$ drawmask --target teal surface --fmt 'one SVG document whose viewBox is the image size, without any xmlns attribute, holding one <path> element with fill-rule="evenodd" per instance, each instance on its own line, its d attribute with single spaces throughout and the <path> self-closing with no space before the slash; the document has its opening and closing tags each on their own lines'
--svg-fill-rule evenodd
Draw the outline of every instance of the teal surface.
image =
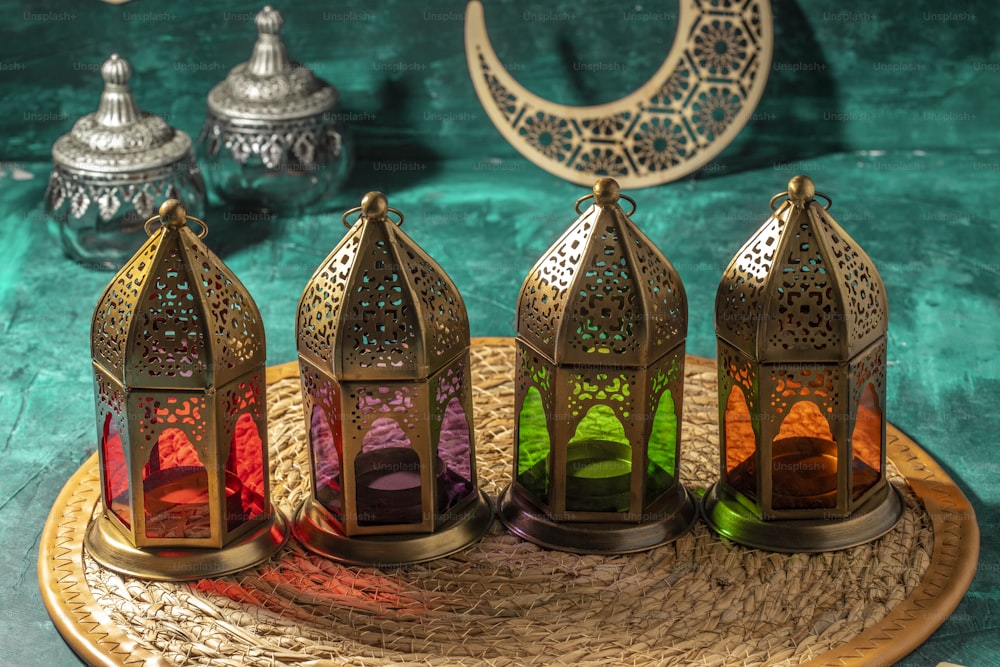
<svg viewBox="0 0 1000 667">
<path fill-rule="evenodd" d="M 769 213 L 768 201 L 796 173 L 808 173 L 834 201 L 831 212 L 878 264 L 890 303 L 888 417 L 942 463 L 973 503 L 982 532 L 980 568 L 962 604 L 929 640 L 901 664 L 917 667 L 947 661 L 971 666 L 1000 664 L 1000 464 L 995 453 L 1000 385 L 1000 224 L 992 208 L 1000 178 L 1000 47 L 996 42 L 1000 3 L 884 2 L 777 0 L 775 63 L 757 116 L 729 149 L 700 173 L 677 183 L 629 193 L 639 202 L 635 220 L 677 266 L 690 299 L 689 353 L 714 356 L 713 305 L 718 278 L 734 252 Z M 0 381 L 0 610 L 0 665 L 78 664 L 47 618 L 37 588 L 35 569 L 40 530 L 57 492 L 96 447 L 89 351 L 89 316 L 109 276 L 67 261 L 51 238 L 41 208 L 52 142 L 80 115 L 95 110 L 101 85 L 97 67 L 114 50 L 132 61 L 134 92 L 140 105 L 196 136 L 203 118 L 205 94 L 231 66 L 247 58 L 254 38 L 251 18 L 257 3 L 197 4 L 140 1 L 116 7 L 92 2 L 0 3 L 6 23 L 0 50 L 0 339 L 3 363 Z M 406 216 L 406 231 L 442 265 L 465 296 L 474 335 L 511 336 L 517 288 L 535 260 L 573 219 L 573 202 L 587 190 L 558 180 L 523 160 L 494 130 L 471 90 L 463 53 L 460 0 L 280 4 L 291 53 L 341 89 L 345 116 L 355 129 L 360 162 L 345 190 L 308 215 L 247 220 L 215 203 L 207 215 L 209 244 L 237 273 L 256 299 L 266 322 L 269 364 L 294 360 L 294 313 L 297 297 L 316 266 L 344 234 L 339 215 L 369 189 L 381 189 Z M 551 99 L 569 103 L 608 102 L 641 84 L 656 68 L 668 49 L 676 3 L 553 2 L 543 10 L 523 0 L 486 1 L 487 21 L 498 52 L 525 85 Z M 621 63 L 614 75 L 583 76 L 574 63 Z"/>
</svg>

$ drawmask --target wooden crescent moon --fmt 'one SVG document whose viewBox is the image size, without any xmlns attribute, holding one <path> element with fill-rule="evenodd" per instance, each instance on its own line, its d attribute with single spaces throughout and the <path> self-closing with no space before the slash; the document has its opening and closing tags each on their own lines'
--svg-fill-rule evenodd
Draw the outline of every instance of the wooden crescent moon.
<svg viewBox="0 0 1000 667">
<path fill-rule="evenodd" d="M 495 52 L 487 34 L 483 7 L 480 0 L 469 0 L 465 18 L 465 41 L 467 62 L 477 96 L 494 125 L 514 148 L 541 168 L 568 181 L 590 187 L 597 176 L 613 176 L 623 187 L 636 188 L 658 185 L 678 179 L 705 165 L 728 145 L 749 120 L 764 91 L 773 51 L 773 27 L 770 0 L 680 0 L 677 31 L 671 50 L 655 74 L 633 93 L 613 102 L 591 106 L 570 106 L 550 102 L 526 90 L 505 68 Z"/>
</svg>

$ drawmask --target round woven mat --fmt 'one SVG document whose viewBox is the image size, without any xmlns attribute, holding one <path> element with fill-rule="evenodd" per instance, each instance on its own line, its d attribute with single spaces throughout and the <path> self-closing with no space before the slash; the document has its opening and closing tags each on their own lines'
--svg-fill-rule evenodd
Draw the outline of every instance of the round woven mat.
<svg viewBox="0 0 1000 667">
<path fill-rule="evenodd" d="M 385 570 L 340 565 L 311 554 L 293 541 L 258 568 L 225 578 L 188 583 L 155 583 L 119 576 L 96 565 L 82 549 L 82 534 L 100 499 L 96 454 L 66 485 L 47 522 L 40 547 L 39 574 L 43 597 L 57 628 L 82 657 L 93 664 L 332 665 L 514 665 L 562 663 L 580 665 L 768 665 L 889 663 L 911 651 L 942 623 L 969 587 L 978 554 L 978 528 L 968 501 L 927 454 L 890 425 L 889 434 L 890 478 L 906 499 L 905 517 L 888 535 L 867 545 L 834 553 L 795 555 L 766 553 L 721 541 L 701 523 L 675 543 L 637 554 L 617 556 L 576 555 L 545 550 L 508 534 L 497 521 L 482 541 L 453 556 L 420 565 Z M 475 339 L 472 352 L 478 464 L 482 488 L 494 499 L 510 479 L 513 420 L 513 345 L 511 339 Z M 274 501 L 288 516 L 309 493 L 310 476 L 298 382 L 293 364 L 269 369 L 269 427 Z M 714 364 L 705 359 L 687 358 L 681 476 L 690 489 L 703 489 L 717 478 L 717 405 Z"/>
</svg>

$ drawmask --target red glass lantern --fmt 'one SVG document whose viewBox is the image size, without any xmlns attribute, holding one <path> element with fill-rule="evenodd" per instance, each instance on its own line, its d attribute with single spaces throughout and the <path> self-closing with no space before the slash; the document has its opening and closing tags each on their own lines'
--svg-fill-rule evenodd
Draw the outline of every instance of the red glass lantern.
<svg viewBox="0 0 1000 667">
<path fill-rule="evenodd" d="M 501 495 L 498 514 L 511 532 L 544 546 L 576 552 L 619 553 L 649 548 L 675 539 L 691 526 L 698 512 L 678 478 L 688 303 L 680 277 L 661 251 L 641 232 L 617 203 L 622 196 L 617 181 L 602 177 L 576 207 L 592 195 L 594 202 L 534 266 L 521 288 L 518 305 L 513 484 Z"/>
<path fill-rule="evenodd" d="M 471 392 L 469 323 L 462 297 L 444 271 L 400 229 L 403 215 L 388 206 L 384 195 L 376 192 L 366 194 L 360 207 L 343 214 L 346 227 L 349 214 L 362 214 L 308 282 L 299 301 L 297 332 L 300 370 L 313 475 L 313 492 L 298 513 L 293 530 L 304 546 L 324 556 L 347 562 L 384 565 L 425 561 L 456 551 L 482 536 L 492 522 L 492 506 L 477 486 Z M 398 224 L 389 218 L 390 212 L 399 216 Z"/>
<path fill-rule="evenodd" d="M 146 224 L 149 239 L 116 275 L 101 296 L 92 318 L 91 338 L 95 380 L 103 512 L 90 524 L 85 538 L 89 553 L 104 566 L 135 576 L 154 579 L 188 579 L 225 574 L 259 563 L 275 552 L 287 538 L 286 521 L 270 502 L 267 448 L 264 329 L 258 309 L 240 281 L 200 240 L 208 230 L 202 221 L 188 217 L 180 201 L 168 200 Z M 199 236 L 188 227 L 189 220 L 203 227 Z"/>
<path fill-rule="evenodd" d="M 887 305 L 885 288 L 872 261 L 828 213 L 829 198 L 817 192 L 811 179 L 799 175 L 790 181 L 787 192 L 772 197 L 773 214 L 732 259 L 720 282 L 716 302 L 720 421 L 720 481 L 704 499 L 706 520 L 719 534 L 748 545 L 776 551 L 808 552 L 850 547 L 875 538 L 890 530 L 903 514 L 899 495 L 886 480 L 886 361 Z M 774 209 L 775 202 L 787 195 L 787 200 Z M 828 200 L 824 208 L 814 196 Z"/>
</svg>

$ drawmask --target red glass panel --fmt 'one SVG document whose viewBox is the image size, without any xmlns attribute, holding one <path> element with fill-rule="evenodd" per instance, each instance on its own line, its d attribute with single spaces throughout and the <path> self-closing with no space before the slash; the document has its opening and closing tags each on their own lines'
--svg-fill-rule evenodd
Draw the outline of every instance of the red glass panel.
<svg viewBox="0 0 1000 667">
<path fill-rule="evenodd" d="M 870 382 L 863 390 L 852 436 L 853 462 L 852 468 L 853 486 L 853 499 L 857 500 L 866 491 L 877 483 L 882 474 L 882 415 L 873 386 Z"/>
<path fill-rule="evenodd" d="M 143 470 L 143 487 L 147 538 L 207 538 L 211 536 L 211 519 L 208 474 L 197 453 L 184 432 L 176 428 L 167 428 L 160 435 Z"/>
<path fill-rule="evenodd" d="M 129 480 L 128 469 L 117 421 L 112 414 L 108 413 L 105 419 L 102 438 L 102 452 L 104 464 L 104 496 L 105 504 L 126 526 L 131 527 L 131 516 Z"/>
<path fill-rule="evenodd" d="M 226 465 L 226 488 L 227 526 L 230 531 L 242 524 L 263 514 L 265 510 L 265 479 L 263 442 L 259 435 L 256 423 L 251 414 L 244 413 L 236 420 L 228 459 Z"/>
</svg>

